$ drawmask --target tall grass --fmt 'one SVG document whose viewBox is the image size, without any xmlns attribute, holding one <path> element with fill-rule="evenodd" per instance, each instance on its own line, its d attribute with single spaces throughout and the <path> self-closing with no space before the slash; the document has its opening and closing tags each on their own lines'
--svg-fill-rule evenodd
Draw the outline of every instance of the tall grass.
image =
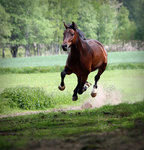
<svg viewBox="0 0 144 150">
<path fill-rule="evenodd" d="M 69 92 L 67 92 L 60 95 L 61 94 L 50 92 L 52 93 L 46 93 L 44 89 L 43 88 L 35 87 L 17 86 L 19 87 L 13 87 L 4 89 L 2 93 L 0 95 L 0 114 L 4 114 L 15 113 L 16 111 L 21 112 L 25 110 L 45 110 L 51 108 L 57 108 L 64 107 L 68 105 L 74 105 L 73 100 L 72 102 L 71 93 Z M 77 105 L 81 103 L 81 101 L 78 101 L 75 105 Z M 82 98 L 84 97 L 83 95 Z"/>
<path fill-rule="evenodd" d="M 28 110 L 43 109 L 52 107 L 54 104 L 50 96 L 46 95 L 43 89 L 42 88 L 38 88 L 22 87 L 16 87 L 14 88 L 8 88 L 3 91 L 0 95 L 2 100 L 0 101 L 7 101 L 7 102 L 11 108 L 19 108 L 23 109 Z"/>
</svg>

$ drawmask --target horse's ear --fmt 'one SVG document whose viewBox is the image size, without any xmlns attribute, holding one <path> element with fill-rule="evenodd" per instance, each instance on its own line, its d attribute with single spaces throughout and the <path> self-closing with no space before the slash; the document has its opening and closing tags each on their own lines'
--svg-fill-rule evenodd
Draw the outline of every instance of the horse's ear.
<svg viewBox="0 0 144 150">
<path fill-rule="evenodd" d="M 68 28 L 68 24 L 67 26 L 65 22 L 63 22 L 66 29 Z"/>
<path fill-rule="evenodd" d="M 73 22 L 72 21 L 72 26 L 75 31 L 77 29 L 77 25 Z"/>
</svg>

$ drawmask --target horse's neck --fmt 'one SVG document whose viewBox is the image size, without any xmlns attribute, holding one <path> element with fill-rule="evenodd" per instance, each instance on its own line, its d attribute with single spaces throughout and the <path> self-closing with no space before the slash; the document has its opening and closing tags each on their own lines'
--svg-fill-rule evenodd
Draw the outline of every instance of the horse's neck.
<svg viewBox="0 0 144 150">
<path fill-rule="evenodd" d="M 71 50 L 71 54 L 76 57 L 78 57 L 82 56 L 82 57 L 86 55 L 87 51 L 86 50 L 86 45 L 85 41 L 84 41 L 79 37 L 77 40 L 76 44 L 72 46 Z"/>
</svg>

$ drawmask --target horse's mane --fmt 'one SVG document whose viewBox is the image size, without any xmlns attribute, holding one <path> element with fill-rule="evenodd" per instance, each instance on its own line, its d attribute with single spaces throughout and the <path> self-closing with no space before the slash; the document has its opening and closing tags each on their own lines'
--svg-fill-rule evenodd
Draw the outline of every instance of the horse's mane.
<svg viewBox="0 0 144 150">
<path fill-rule="evenodd" d="M 85 37 L 83 32 L 77 28 L 76 30 L 81 38 L 84 40 L 86 40 L 86 37 Z M 70 29 L 74 29 L 71 23 L 70 25 L 68 25 L 69 30 Z"/>
</svg>

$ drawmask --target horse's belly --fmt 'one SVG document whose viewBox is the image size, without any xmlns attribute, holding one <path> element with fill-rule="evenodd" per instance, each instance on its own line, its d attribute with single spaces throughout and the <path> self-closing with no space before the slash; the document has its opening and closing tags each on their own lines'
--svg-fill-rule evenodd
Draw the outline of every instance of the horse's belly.
<svg viewBox="0 0 144 150">
<path fill-rule="evenodd" d="M 69 68 L 71 69 L 72 73 L 76 74 L 79 78 L 80 77 L 85 76 L 89 74 L 89 70 L 83 66 L 78 64 L 74 65 L 71 66 L 70 64 Z"/>
</svg>

